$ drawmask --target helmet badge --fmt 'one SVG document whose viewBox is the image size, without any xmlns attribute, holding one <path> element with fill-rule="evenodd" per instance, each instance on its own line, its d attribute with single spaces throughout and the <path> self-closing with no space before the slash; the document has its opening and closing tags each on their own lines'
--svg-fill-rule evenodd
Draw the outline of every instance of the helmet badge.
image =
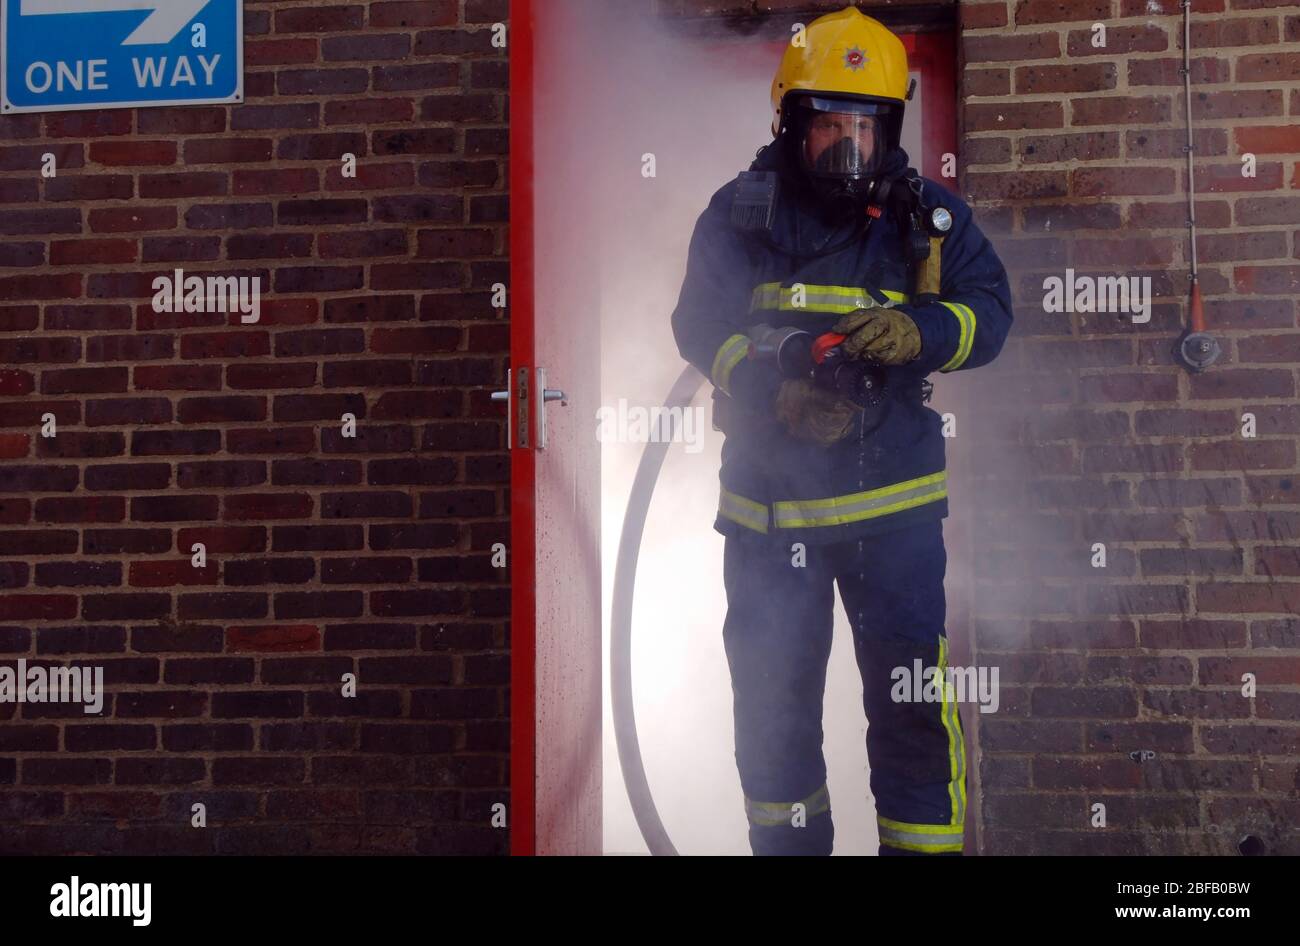
<svg viewBox="0 0 1300 946">
<path fill-rule="evenodd" d="M 846 68 L 855 72 L 863 69 L 868 61 L 867 57 L 863 51 L 855 45 L 845 52 L 843 61 Z"/>
</svg>

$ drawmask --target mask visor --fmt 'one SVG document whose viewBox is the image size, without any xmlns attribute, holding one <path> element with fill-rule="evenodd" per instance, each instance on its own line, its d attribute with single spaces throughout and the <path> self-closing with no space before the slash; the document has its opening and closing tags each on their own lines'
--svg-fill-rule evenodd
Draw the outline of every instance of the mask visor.
<svg viewBox="0 0 1300 946">
<path fill-rule="evenodd" d="M 809 99 L 801 109 L 802 129 L 800 156 L 803 168 L 814 176 L 842 180 L 861 180 L 871 176 L 882 164 L 886 149 L 881 119 L 877 114 L 845 108 L 849 103 L 831 100 L 822 100 L 834 106 L 834 110 L 808 107 Z"/>
</svg>

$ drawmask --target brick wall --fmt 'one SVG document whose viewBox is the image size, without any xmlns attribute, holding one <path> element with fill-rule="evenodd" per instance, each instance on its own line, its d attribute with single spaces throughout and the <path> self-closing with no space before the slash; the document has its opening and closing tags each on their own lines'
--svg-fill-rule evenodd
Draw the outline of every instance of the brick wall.
<svg viewBox="0 0 1300 946">
<path fill-rule="evenodd" d="M 507 541 L 503 430 L 486 394 L 500 382 L 508 339 L 488 296 L 505 271 L 505 57 L 488 40 L 505 0 L 246 3 L 246 105 L 0 117 L 0 653 L 6 661 L 103 665 L 111 694 L 101 718 L 74 708 L 0 705 L 0 851 L 502 852 L 505 833 L 485 827 L 490 804 L 505 800 L 506 585 L 487 560 L 492 543 Z M 1194 0 L 1199 252 L 1210 327 L 1225 346 L 1221 365 L 1196 378 L 1173 366 L 1168 350 L 1181 331 L 1186 283 L 1179 7 L 1169 0 L 963 2 L 960 183 L 1014 272 L 1018 325 L 1001 360 L 968 380 L 975 410 L 959 412 L 973 474 L 962 498 L 976 518 L 975 659 L 1002 668 L 1002 709 L 991 718 L 973 714 L 980 848 L 987 853 L 1231 852 L 1246 834 L 1277 852 L 1298 852 L 1300 502 L 1295 494 L 1300 265 L 1300 4 L 1263 0 Z M 267 292 L 259 325 L 153 312 L 151 281 L 179 266 L 191 274 L 260 275 Z M 1041 279 L 1069 268 L 1101 275 L 1150 275 L 1158 295 L 1150 324 L 1042 311 Z M 718 19 L 817 12 L 834 2 L 663 0 L 663 13 Z M 923 25 L 950 3 L 860 4 L 892 22 Z M 189 828 L 192 803 L 207 804 L 209 829 Z M 359 675 L 357 699 L 338 695 L 343 673 Z M 1089 827 L 1090 805 L 1106 804 L 1108 828 Z M 1239 695 L 1243 672 L 1259 679 L 1255 700 Z M 1094 21 L 1107 25 L 1106 49 L 1090 47 Z M 190 566 L 192 543 L 207 545 L 207 568 Z M 356 179 L 340 174 L 343 152 L 359 157 Z M 345 411 L 359 420 L 355 441 L 339 432 Z M 1107 569 L 1090 567 L 1094 542 L 1106 545 Z M 1241 177 L 1242 153 L 1257 155 L 1257 176 Z M 56 155 L 58 177 L 40 177 L 43 154 Z M 1241 437 L 1242 414 L 1255 415 L 1258 437 Z M 40 436 L 45 414 L 55 415 L 57 437 Z"/>
<path fill-rule="evenodd" d="M 506 0 L 245 2 L 245 104 L 17 115 L 0 118 L 0 660 L 103 666 L 109 696 L 101 716 L 86 717 L 78 706 L 0 704 L 0 852 L 504 852 L 506 832 L 488 827 L 490 805 L 507 800 L 507 583 L 489 561 L 492 544 L 507 541 L 507 463 L 501 417 L 486 395 L 503 380 L 508 326 L 490 301 L 492 284 L 506 281 L 506 57 L 491 45 L 491 24 L 506 21 Z M 264 293 L 261 322 L 242 325 L 237 316 L 155 313 L 152 279 L 180 267 L 189 275 L 260 276 Z M 189 827 L 194 802 L 207 805 L 207 830 Z M 341 696 L 343 674 L 357 675 L 356 699 Z M 193 543 L 206 545 L 207 567 L 191 565 Z M 57 177 L 40 176 L 45 153 L 56 157 Z M 344 153 L 357 156 L 356 178 L 341 173 Z M 343 414 L 356 415 L 356 438 L 343 436 Z M 41 436 L 44 416 L 54 415 L 57 436 Z"/>
<path fill-rule="evenodd" d="M 1192 67 L 1200 276 L 1210 330 L 1224 346 L 1219 365 L 1196 377 L 1175 366 L 1171 351 L 1185 324 L 1188 284 L 1182 75 L 1182 11 L 1176 0 L 1000 0 L 960 3 L 959 184 L 1011 271 L 1016 297 L 1014 335 L 994 366 L 939 382 L 936 399 L 956 415 L 954 520 L 972 526 L 971 546 L 950 549 L 958 576 L 973 567 L 970 583 L 950 582 L 950 597 L 975 619 L 949 632 L 971 639 L 975 663 L 1000 669 L 1001 705 L 996 714 L 963 713 L 974 743 L 972 797 L 979 852 L 992 854 L 1237 853 L 1242 838 L 1255 837 L 1267 853 L 1300 853 L 1300 504 L 1297 292 L 1300 288 L 1300 3 L 1275 0 L 1193 0 Z M 1084 275 L 1151 277 L 1155 297 L 1150 323 L 1134 324 L 1128 315 L 1044 312 L 1043 280 L 1068 269 Z M 810 0 L 658 0 L 660 12 L 736 35 L 788 35 L 789 24 L 843 5 Z M 948 4 L 861 2 L 859 8 L 905 29 L 935 28 Z M 1240 693 L 1245 672 L 1258 681 L 1254 700 Z M 1092 47 L 1093 23 L 1106 26 L 1106 47 Z M 1093 804 L 1105 805 L 1106 828 L 1092 827 Z M 1256 155 L 1255 177 L 1241 176 L 1245 153 Z M 1097 543 L 1105 546 L 1106 568 L 1092 567 Z M 1257 437 L 1241 434 L 1246 414 L 1254 415 Z"/>
<path fill-rule="evenodd" d="M 963 186 L 1012 267 L 1017 293 L 1017 329 L 995 373 L 981 379 L 976 463 L 984 474 L 970 492 L 983 505 L 975 598 L 977 658 L 1002 665 L 1003 709 L 979 721 L 982 850 L 989 853 L 1235 853 L 1241 837 L 1256 836 L 1270 853 L 1300 853 L 1299 719 L 1300 495 L 1296 489 L 1300 344 L 1295 297 L 1300 285 L 1300 4 L 1265 0 L 1194 0 L 1191 38 L 1199 261 L 1209 327 L 1225 349 L 1219 365 L 1195 377 L 1174 366 L 1169 352 L 1184 325 L 1189 265 L 1186 231 L 1181 7 L 1173 0 L 963 3 Z M 1150 275 L 1156 296 L 1150 323 L 1136 326 L 1125 316 L 1044 312 L 1042 280 L 1070 268 L 1091 275 Z M 1090 827 L 1091 805 L 1107 806 L 1107 829 Z M 1257 698 L 1242 697 L 1242 674 L 1257 676 Z M 1090 45 L 1095 21 L 1108 29 L 1105 49 Z M 1093 543 L 1106 545 L 1106 568 L 1091 567 Z M 1256 155 L 1256 176 L 1242 177 L 1242 155 Z M 1257 437 L 1241 434 L 1245 414 L 1256 418 Z M 1157 756 L 1139 764 L 1129 754 L 1143 749 Z"/>
</svg>

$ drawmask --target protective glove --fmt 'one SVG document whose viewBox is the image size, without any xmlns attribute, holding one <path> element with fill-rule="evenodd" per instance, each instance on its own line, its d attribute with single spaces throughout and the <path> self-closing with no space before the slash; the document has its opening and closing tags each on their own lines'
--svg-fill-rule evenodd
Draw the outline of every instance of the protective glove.
<svg viewBox="0 0 1300 946">
<path fill-rule="evenodd" d="M 784 381 L 777 394 L 776 414 L 788 433 L 794 438 L 827 447 L 844 438 L 853 428 L 861 409 L 851 402 L 805 379 Z"/>
<path fill-rule="evenodd" d="M 908 315 L 896 308 L 857 309 L 842 317 L 831 331 L 848 336 L 840 347 L 850 357 L 890 366 L 906 364 L 919 356 L 922 345 L 919 329 Z"/>
</svg>

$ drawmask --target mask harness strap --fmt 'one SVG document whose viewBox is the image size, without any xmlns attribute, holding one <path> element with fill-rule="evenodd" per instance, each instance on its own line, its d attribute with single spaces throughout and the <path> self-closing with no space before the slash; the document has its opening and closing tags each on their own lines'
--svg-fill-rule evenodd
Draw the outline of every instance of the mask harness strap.
<svg viewBox="0 0 1300 946">
<path fill-rule="evenodd" d="M 864 238 L 874 217 L 866 212 L 848 235 L 833 245 L 819 250 L 806 252 L 778 244 L 770 234 L 775 223 L 780 189 L 779 173 L 772 171 L 746 171 L 740 173 L 731 211 L 731 223 L 736 229 L 758 241 L 775 252 L 796 259 L 817 259 L 837 253 Z"/>
</svg>

